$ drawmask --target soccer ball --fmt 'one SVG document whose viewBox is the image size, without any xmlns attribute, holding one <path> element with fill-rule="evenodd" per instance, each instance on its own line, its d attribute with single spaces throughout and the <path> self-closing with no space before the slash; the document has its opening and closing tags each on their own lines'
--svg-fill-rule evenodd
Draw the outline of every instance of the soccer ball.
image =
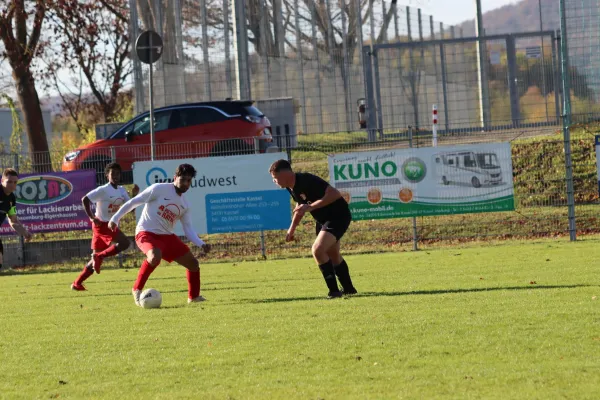
<svg viewBox="0 0 600 400">
<path fill-rule="evenodd" d="M 159 291 L 155 289 L 151 288 L 145 290 L 141 293 L 139 301 L 141 306 L 146 309 L 155 308 L 160 308 L 162 301 L 162 297 Z"/>
</svg>

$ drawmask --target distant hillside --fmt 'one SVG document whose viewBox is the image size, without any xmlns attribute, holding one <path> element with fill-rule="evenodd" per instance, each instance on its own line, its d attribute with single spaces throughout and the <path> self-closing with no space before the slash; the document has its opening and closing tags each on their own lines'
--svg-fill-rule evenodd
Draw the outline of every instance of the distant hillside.
<svg viewBox="0 0 600 400">
<path fill-rule="evenodd" d="M 511 5 L 504 6 L 488 12 L 483 15 L 483 23 L 485 31 L 487 35 L 539 31 L 539 4 L 538 0 L 523 0 L 518 3 Z M 555 30 L 560 28 L 559 9 L 559 0 L 541 0 L 542 12 L 543 30 Z M 462 27 L 464 37 L 471 37 L 475 36 L 475 26 L 474 19 L 464 22 L 456 26 L 458 35 Z M 584 4 L 592 0 L 582 0 Z"/>
</svg>

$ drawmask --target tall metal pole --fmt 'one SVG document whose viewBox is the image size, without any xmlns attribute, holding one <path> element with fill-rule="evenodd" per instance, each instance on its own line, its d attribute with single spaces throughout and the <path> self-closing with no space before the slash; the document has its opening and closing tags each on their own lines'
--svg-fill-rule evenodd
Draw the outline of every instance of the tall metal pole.
<svg viewBox="0 0 600 400">
<path fill-rule="evenodd" d="M 233 10 L 234 30 L 234 48 L 236 53 L 235 66 L 236 79 L 237 83 L 236 88 L 236 98 L 243 100 L 247 100 L 251 99 L 251 95 L 250 76 L 248 58 L 248 35 L 247 30 L 245 4 L 244 0 L 233 0 L 234 4 Z"/>
<path fill-rule="evenodd" d="M 541 36 L 541 51 L 542 57 L 540 65 L 542 72 L 542 89 L 544 100 L 546 118 L 545 122 L 549 122 L 548 107 L 547 95 L 546 90 L 546 73 L 545 75 L 546 70 L 545 65 L 546 65 L 544 45 L 544 36 Z M 540 27 L 540 32 L 543 32 L 543 24 L 542 9 L 541 0 L 538 0 L 539 17 Z"/>
<path fill-rule="evenodd" d="M 230 48 L 229 25 L 229 0 L 223 0 L 223 10 L 224 32 L 224 41 L 225 63 L 225 78 L 227 86 L 227 96 L 228 98 L 232 97 L 232 82 Z"/>
<path fill-rule="evenodd" d="M 570 240 L 575 242 L 576 238 L 575 207 L 572 159 L 570 138 L 571 112 L 570 81 L 568 51 L 565 0 L 560 0 L 561 56 L 562 54 L 562 73 L 563 95 L 564 106 L 563 109 L 563 133 L 564 145 L 566 176 L 568 216 L 568 225 Z"/>
<path fill-rule="evenodd" d="M 141 61 L 136 57 L 132 57 L 135 92 L 135 114 L 137 115 L 142 113 L 145 109 L 145 99 L 143 77 Z M 138 17 L 137 13 L 136 0 L 129 0 L 130 12 L 130 38 L 137 38 L 139 34 Z M 133 53 L 134 51 L 132 42 L 132 47 L 130 51 Z"/>
<path fill-rule="evenodd" d="M 489 124 L 490 116 L 487 75 L 487 52 L 485 42 L 482 38 L 486 35 L 484 33 L 481 0 L 475 0 L 476 6 L 476 16 L 475 23 L 477 41 L 476 46 L 477 51 L 478 71 L 479 102 L 480 104 L 480 121 L 483 129 L 486 130 Z"/>
<path fill-rule="evenodd" d="M 209 51 L 208 28 L 208 18 L 207 5 L 206 0 L 200 0 L 201 15 L 202 27 L 202 36 L 203 58 L 203 65 L 204 69 L 203 73 L 204 87 L 204 94 L 203 98 L 207 101 L 212 101 L 211 84 L 211 72 Z"/>
<path fill-rule="evenodd" d="M 302 48 L 301 33 L 299 23 L 299 7 L 298 0 L 294 0 L 295 18 L 295 27 L 296 39 L 297 57 L 298 67 L 300 78 L 300 87 L 302 122 L 302 130 L 304 134 L 308 133 L 307 129 L 306 100 L 305 87 L 304 80 L 303 53 Z"/>
<path fill-rule="evenodd" d="M 149 119 L 150 130 L 151 158 L 152 162 L 155 158 L 155 148 L 154 125 L 154 110 L 153 87 L 153 64 L 151 59 L 149 66 L 149 98 L 150 102 Z M 149 47 L 151 52 L 153 48 L 152 36 L 151 34 L 149 37 Z"/>
</svg>

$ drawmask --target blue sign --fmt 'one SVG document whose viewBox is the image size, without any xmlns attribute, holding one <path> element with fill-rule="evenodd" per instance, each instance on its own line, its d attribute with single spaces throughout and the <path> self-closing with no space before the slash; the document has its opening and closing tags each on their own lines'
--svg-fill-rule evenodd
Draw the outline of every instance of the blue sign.
<svg viewBox="0 0 600 400">
<path fill-rule="evenodd" d="M 167 174 L 165 170 L 159 167 L 154 167 L 149 170 L 146 175 L 146 182 L 147 186 L 149 186 L 155 183 L 161 183 L 168 182 L 169 180 L 167 176 Z"/>
<path fill-rule="evenodd" d="M 265 230 L 279 230 L 289 228 L 291 221 L 290 195 L 286 190 L 268 190 L 262 191 L 229 193 L 207 194 L 205 198 L 206 202 L 207 234 L 220 233 L 254 231 Z"/>
</svg>

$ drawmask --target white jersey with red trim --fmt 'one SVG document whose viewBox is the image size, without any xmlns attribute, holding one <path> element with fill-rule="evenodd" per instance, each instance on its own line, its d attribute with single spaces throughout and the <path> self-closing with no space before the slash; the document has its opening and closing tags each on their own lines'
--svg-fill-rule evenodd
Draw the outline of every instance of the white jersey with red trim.
<svg viewBox="0 0 600 400">
<path fill-rule="evenodd" d="M 116 213 L 123 204 L 130 199 L 130 198 L 126 190 L 122 186 L 118 186 L 115 188 L 109 183 L 108 183 L 89 192 L 86 196 L 91 202 L 95 203 L 95 216 L 102 221 L 108 222 L 112 216 Z"/>
<path fill-rule="evenodd" d="M 189 209 L 189 205 L 183 194 L 178 194 L 173 183 L 158 183 L 150 186 L 137 196 L 146 203 L 145 204 L 139 221 L 136 228 L 136 234 L 142 231 L 158 234 L 173 234 L 176 222 L 182 219 Z"/>
</svg>

